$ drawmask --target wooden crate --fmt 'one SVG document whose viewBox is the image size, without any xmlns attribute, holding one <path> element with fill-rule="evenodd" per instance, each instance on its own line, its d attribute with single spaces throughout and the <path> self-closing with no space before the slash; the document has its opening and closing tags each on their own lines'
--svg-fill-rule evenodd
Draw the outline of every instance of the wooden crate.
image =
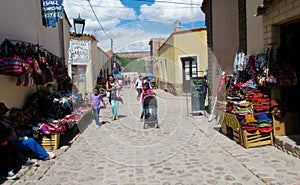
<svg viewBox="0 0 300 185">
<path fill-rule="evenodd" d="M 234 130 L 238 130 L 240 126 L 240 124 L 236 116 L 236 115 L 229 113 L 226 112 L 224 116 L 224 121 L 227 126 L 232 128 Z"/>
<path fill-rule="evenodd" d="M 266 133 L 258 131 L 259 130 L 252 132 L 248 132 L 247 130 L 243 129 L 241 129 L 240 132 L 241 132 L 240 134 L 241 138 L 240 139 L 242 140 L 240 144 L 246 148 L 261 146 L 268 145 L 273 145 L 273 137 L 272 132 Z"/>
<path fill-rule="evenodd" d="M 231 138 L 238 143 L 242 142 L 241 141 L 240 130 L 240 124 L 236 116 L 236 115 L 230 113 L 226 113 L 225 112 L 224 117 L 221 127 L 221 130 L 223 134 Z"/>
<path fill-rule="evenodd" d="M 38 137 L 38 143 L 46 150 L 53 150 L 58 148 L 60 144 L 60 135 L 59 133 L 56 133 L 52 134 L 46 134 L 42 135 L 39 139 Z"/>
<path fill-rule="evenodd" d="M 225 135 L 227 136 L 227 126 L 224 121 L 223 121 L 221 125 L 221 132 Z"/>
<path fill-rule="evenodd" d="M 240 144 L 241 144 L 242 140 L 241 139 L 240 129 L 236 130 L 233 130 L 233 140 Z"/>
</svg>

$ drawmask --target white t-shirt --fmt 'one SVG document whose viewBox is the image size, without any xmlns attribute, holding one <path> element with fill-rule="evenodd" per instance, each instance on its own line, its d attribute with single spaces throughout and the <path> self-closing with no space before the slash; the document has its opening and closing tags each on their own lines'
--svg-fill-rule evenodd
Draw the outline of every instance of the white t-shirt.
<svg viewBox="0 0 300 185">
<path fill-rule="evenodd" d="M 137 79 L 136 84 L 135 83 L 136 88 L 142 89 L 142 87 L 143 81 L 139 79 Z"/>
</svg>

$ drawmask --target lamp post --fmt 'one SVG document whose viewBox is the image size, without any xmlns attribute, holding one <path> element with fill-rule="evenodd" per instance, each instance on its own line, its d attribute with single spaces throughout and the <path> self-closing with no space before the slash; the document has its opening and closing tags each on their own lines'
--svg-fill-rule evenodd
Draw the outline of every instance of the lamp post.
<svg viewBox="0 0 300 185">
<path fill-rule="evenodd" d="M 78 14 L 78 18 L 73 19 L 74 28 L 75 32 L 75 36 L 79 37 L 83 35 L 83 33 L 85 25 L 85 19 L 82 19 L 80 16 L 80 14 Z"/>
</svg>

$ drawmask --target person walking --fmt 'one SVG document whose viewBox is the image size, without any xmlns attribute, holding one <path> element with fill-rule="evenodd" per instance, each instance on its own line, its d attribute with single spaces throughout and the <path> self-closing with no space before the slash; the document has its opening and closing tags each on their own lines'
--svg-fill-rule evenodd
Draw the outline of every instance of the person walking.
<svg viewBox="0 0 300 185">
<path fill-rule="evenodd" d="M 139 77 L 136 81 L 135 83 L 135 87 L 137 91 L 137 98 L 136 96 L 137 100 L 139 100 L 142 92 L 143 80 L 142 76 L 140 74 Z"/>
<path fill-rule="evenodd" d="M 140 120 L 142 123 L 145 113 L 145 108 L 144 103 L 145 97 L 149 95 L 153 95 L 155 94 L 153 90 L 153 89 L 150 88 L 149 83 L 143 83 L 143 87 L 141 95 L 142 111 L 141 115 Z"/>
<path fill-rule="evenodd" d="M 106 91 L 110 92 L 109 93 L 109 99 L 112 109 L 112 120 L 117 120 L 119 119 L 118 115 L 119 107 L 119 102 L 121 99 L 120 94 L 120 90 L 122 87 L 115 79 L 113 75 L 109 75 L 108 80 L 106 84 Z"/>
<path fill-rule="evenodd" d="M 208 76 L 204 75 L 203 80 L 203 90 L 204 102 L 204 106 L 206 105 L 205 101 L 206 103 L 206 99 L 208 88 L 208 82 L 207 77 Z"/>
<path fill-rule="evenodd" d="M 97 87 L 95 87 L 93 91 L 93 94 L 90 95 L 89 102 L 92 107 L 93 111 L 93 113 L 95 120 L 96 124 L 96 128 L 100 128 L 98 127 L 102 125 L 102 122 L 100 118 L 99 117 L 101 106 L 101 101 L 103 105 L 103 108 L 106 108 L 106 105 L 104 99 L 103 100 L 101 93 L 100 95 L 99 88 Z"/>
<path fill-rule="evenodd" d="M 150 89 L 151 88 L 152 89 L 149 77 L 147 76 L 145 77 L 144 78 L 143 83 L 148 83 Z"/>
</svg>

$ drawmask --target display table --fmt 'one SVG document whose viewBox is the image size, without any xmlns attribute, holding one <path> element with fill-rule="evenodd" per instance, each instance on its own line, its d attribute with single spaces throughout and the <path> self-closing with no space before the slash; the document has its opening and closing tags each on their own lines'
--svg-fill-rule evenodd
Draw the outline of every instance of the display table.
<svg viewBox="0 0 300 185">
<path fill-rule="evenodd" d="M 62 133 L 55 133 L 57 132 L 46 134 L 41 134 L 41 130 L 40 132 L 39 130 L 35 132 L 34 137 L 39 144 L 46 150 L 54 150 L 59 148 L 60 147 L 61 137 L 63 137 L 67 135 L 74 135 L 78 133 L 78 130 L 81 134 L 86 129 L 91 122 L 92 118 L 93 118 L 92 111 L 91 109 L 86 109 L 85 112 L 80 115 L 74 116 L 75 119 L 71 118 L 71 116 L 68 116 L 68 118 L 66 118 L 68 128 L 66 132 L 67 133 L 60 134 Z M 69 120 L 67 119 L 70 118 Z M 75 133 L 70 133 L 73 132 Z"/>
<path fill-rule="evenodd" d="M 77 126 L 77 129 L 79 129 L 80 133 L 83 133 L 85 130 L 89 125 L 90 124 L 93 117 L 93 114 L 91 109 L 88 110 L 83 114 L 79 120 L 77 120 L 75 125 Z"/>
</svg>

